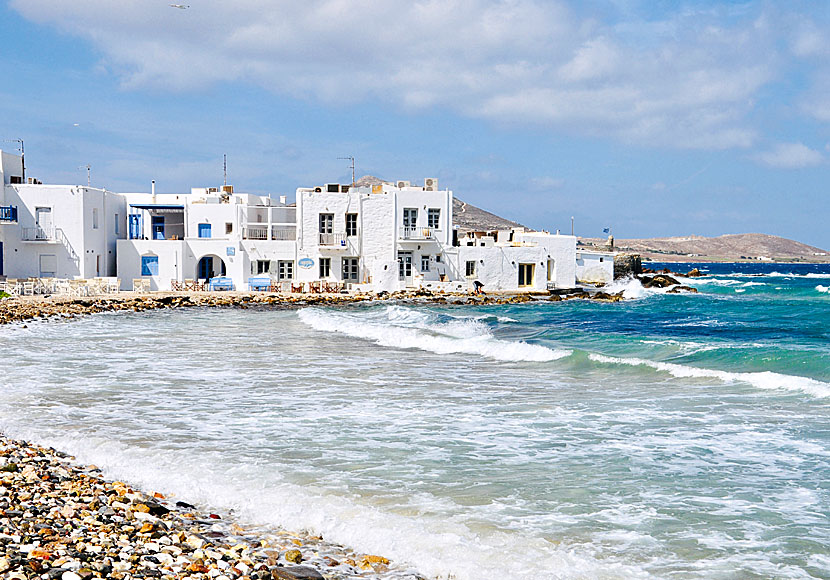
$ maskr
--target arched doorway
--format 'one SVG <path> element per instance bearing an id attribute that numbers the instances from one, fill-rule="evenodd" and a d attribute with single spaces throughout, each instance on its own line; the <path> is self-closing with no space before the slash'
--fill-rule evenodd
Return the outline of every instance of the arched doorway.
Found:
<path id="1" fill-rule="evenodd" d="M 206 280 L 219 276 L 226 276 L 226 266 L 224 262 L 219 256 L 213 255 L 208 255 L 201 258 L 198 263 L 196 269 L 196 275 L 197 279 Z"/>

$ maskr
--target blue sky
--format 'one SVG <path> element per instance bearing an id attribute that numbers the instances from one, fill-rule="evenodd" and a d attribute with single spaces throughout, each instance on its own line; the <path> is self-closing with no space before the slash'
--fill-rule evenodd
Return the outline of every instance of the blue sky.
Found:
<path id="1" fill-rule="evenodd" d="M 222 183 L 222 154 L 228 155 L 229 182 L 242 191 L 292 195 L 296 187 L 352 179 L 344 156 L 355 155 L 358 176 L 372 174 L 389 180 L 437 177 L 460 198 L 535 228 L 569 231 L 573 215 L 578 235 L 599 236 L 610 225 L 618 238 L 764 232 L 830 249 L 828 189 L 830 154 L 830 2 L 507 1 L 310 0 L 302 3 L 267 0 L 188 0 L 189 9 L 173 8 L 164 0 L 10 0 L 0 7 L 0 141 L 24 138 L 29 172 L 47 182 L 86 183 L 85 164 L 91 164 L 93 184 L 117 191 L 145 191 L 153 178 L 163 193 Z"/>

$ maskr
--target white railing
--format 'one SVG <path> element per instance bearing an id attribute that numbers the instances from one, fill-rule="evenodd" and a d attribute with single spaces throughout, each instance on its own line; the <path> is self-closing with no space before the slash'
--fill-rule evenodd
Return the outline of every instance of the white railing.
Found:
<path id="1" fill-rule="evenodd" d="M 345 234 L 341 233 L 319 233 L 319 245 L 323 246 L 327 246 L 346 247 L 346 238 Z"/>
<path id="2" fill-rule="evenodd" d="M 254 227 L 249 226 L 243 228 L 243 239 L 262 240 L 268 240 L 268 227 L 264 226 Z"/>
<path id="3" fill-rule="evenodd" d="M 424 240 L 439 239 L 442 230 L 426 227 L 401 227 L 399 234 L 400 239 L 409 240 Z"/>
<path id="4" fill-rule="evenodd" d="M 271 239 L 279 241 L 292 241 L 296 239 L 296 227 L 272 226 L 271 233 Z"/>
<path id="5" fill-rule="evenodd" d="M 22 228 L 22 241 L 46 241 L 55 240 L 55 227 L 43 228 L 39 226 L 27 227 Z"/>

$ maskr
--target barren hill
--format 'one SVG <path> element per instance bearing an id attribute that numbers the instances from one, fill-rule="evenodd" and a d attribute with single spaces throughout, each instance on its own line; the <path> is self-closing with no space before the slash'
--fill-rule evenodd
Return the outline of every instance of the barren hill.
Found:
<path id="1" fill-rule="evenodd" d="M 640 239 L 618 239 L 615 243 L 615 250 L 640 253 L 643 257 L 659 261 L 702 261 L 706 260 L 725 261 L 756 260 L 781 261 L 830 261 L 827 251 L 792 240 L 765 234 L 751 233 L 726 235 L 712 238 L 698 236 Z M 605 247 L 606 240 L 594 238 L 580 238 L 580 243 L 585 246 Z"/>

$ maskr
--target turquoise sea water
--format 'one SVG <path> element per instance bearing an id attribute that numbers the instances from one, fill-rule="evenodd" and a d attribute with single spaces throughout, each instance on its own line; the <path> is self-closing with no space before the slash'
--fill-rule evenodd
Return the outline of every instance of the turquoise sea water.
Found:
<path id="1" fill-rule="evenodd" d="M 830 267 L 797 265 L 699 265 L 709 276 L 689 281 L 700 293 L 673 295 L 620 283 L 630 300 L 619 303 L 576 301 L 486 307 L 403 304 L 291 310 L 193 310 L 99 315 L 76 321 L 1 328 L 0 426 L 5 432 L 62 448 L 104 468 L 106 474 L 234 513 L 246 523 L 312 530 L 333 540 L 394 558 L 398 576 L 412 570 L 438 578 L 829 578 L 830 566 Z"/>

